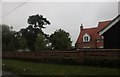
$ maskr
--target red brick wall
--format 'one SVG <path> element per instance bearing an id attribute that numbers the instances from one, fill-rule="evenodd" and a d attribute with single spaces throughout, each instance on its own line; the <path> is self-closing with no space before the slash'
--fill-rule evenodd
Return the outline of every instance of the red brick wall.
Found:
<path id="1" fill-rule="evenodd" d="M 103 46 L 103 40 L 100 40 L 98 43 L 97 40 L 92 40 L 89 42 L 83 42 L 77 43 L 79 49 L 80 48 L 87 47 L 94 48 L 98 48 L 102 46 Z"/>
<path id="2" fill-rule="evenodd" d="M 78 48 L 88 47 L 93 48 L 97 48 L 97 45 L 96 40 L 92 39 L 92 40 L 89 41 L 91 42 L 85 42 L 81 41 L 78 45 Z"/>
<path id="3" fill-rule="evenodd" d="M 84 58 L 90 56 L 99 56 L 108 57 L 112 57 L 119 58 L 120 56 L 120 50 L 115 49 L 117 50 L 112 50 L 100 49 L 96 50 L 98 49 L 84 49 L 86 50 L 83 49 L 79 51 L 49 51 L 35 52 L 4 52 L 2 53 L 2 57 L 13 58 L 11 57 L 17 58 L 15 57 L 20 58 L 32 58 L 33 59 L 38 58 L 36 59 L 41 58 L 52 58 L 50 57 L 54 58 L 58 57 L 56 58 L 67 57 L 72 57 L 76 58 L 76 59 L 79 63 L 83 63 L 84 62 Z"/>
<path id="4" fill-rule="evenodd" d="M 97 42 L 97 48 L 102 47 L 103 47 L 104 43 L 103 40 L 99 40 L 99 42 Z"/>

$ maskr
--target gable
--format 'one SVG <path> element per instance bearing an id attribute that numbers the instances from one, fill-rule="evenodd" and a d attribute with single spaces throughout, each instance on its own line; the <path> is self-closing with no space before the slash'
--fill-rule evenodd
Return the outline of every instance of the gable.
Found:
<path id="1" fill-rule="evenodd" d="M 107 31 L 113 26 L 120 20 L 120 15 L 118 15 L 115 19 L 104 28 L 98 32 L 100 33 L 98 34 L 102 35 Z"/>
<path id="2" fill-rule="evenodd" d="M 87 33 L 86 33 L 82 36 L 84 37 L 88 36 L 89 37 L 91 36 Z"/>
<path id="3" fill-rule="evenodd" d="M 90 42 L 90 38 L 91 38 L 89 34 L 85 33 L 83 36 L 83 42 Z"/>
<path id="4" fill-rule="evenodd" d="M 100 38 L 99 34 L 97 32 L 97 28 L 96 27 L 94 28 L 90 28 L 82 29 L 76 42 L 77 43 L 83 43 L 83 36 L 87 35 L 88 36 L 89 36 L 90 41 L 96 40 L 96 38 Z M 86 35 L 86 33 L 87 33 L 87 34 Z"/>

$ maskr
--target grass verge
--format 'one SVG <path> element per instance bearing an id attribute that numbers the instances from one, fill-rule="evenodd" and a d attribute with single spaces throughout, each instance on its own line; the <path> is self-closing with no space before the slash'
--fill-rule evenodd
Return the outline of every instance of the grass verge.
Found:
<path id="1" fill-rule="evenodd" d="M 108 68 L 92 67 L 86 66 L 70 65 L 65 65 L 55 64 L 39 63 L 28 62 L 15 60 L 5 59 L 2 60 L 4 65 L 3 67 L 3 71 L 4 70 L 10 71 L 16 74 L 17 75 L 117 75 L 119 74 L 119 70 L 114 68 Z"/>

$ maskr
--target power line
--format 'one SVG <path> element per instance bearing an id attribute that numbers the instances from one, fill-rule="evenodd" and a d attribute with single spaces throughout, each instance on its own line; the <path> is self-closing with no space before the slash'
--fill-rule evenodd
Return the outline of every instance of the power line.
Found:
<path id="1" fill-rule="evenodd" d="M 6 14 L 2 16 L 3 18 L 9 14 L 14 11 L 18 8 L 22 6 L 28 2 L 30 0 L 26 0 L 28 1 L 24 2 L 13 9 L 6 13 Z"/>

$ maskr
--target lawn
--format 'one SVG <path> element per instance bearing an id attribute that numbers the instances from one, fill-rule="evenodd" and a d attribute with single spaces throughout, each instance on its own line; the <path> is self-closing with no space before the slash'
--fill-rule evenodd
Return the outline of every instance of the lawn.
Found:
<path id="1" fill-rule="evenodd" d="M 119 74 L 119 70 L 114 68 L 107 68 L 93 67 L 78 65 L 80 66 L 76 65 L 67 65 L 53 64 L 41 63 L 25 62 L 23 61 L 3 59 L 3 61 L 2 59 L 4 65 L 3 68 L 5 70 L 10 71 L 16 74 L 17 75 L 117 75 Z"/>

